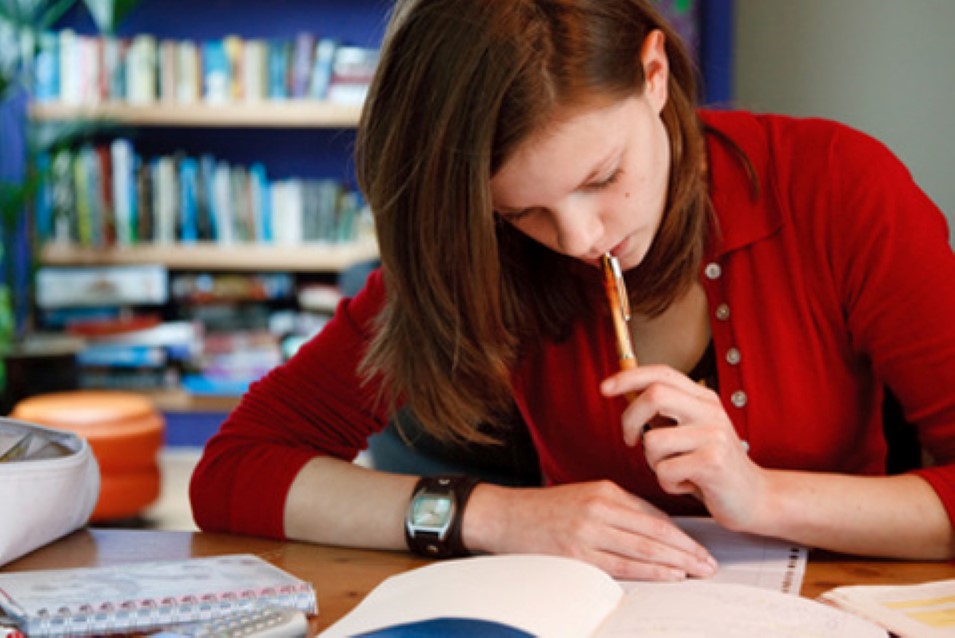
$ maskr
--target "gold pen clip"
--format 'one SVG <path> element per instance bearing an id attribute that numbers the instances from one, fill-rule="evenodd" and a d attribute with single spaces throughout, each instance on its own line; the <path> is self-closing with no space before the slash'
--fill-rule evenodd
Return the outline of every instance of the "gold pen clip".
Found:
<path id="1" fill-rule="evenodd" d="M 610 306 L 620 369 L 631 369 L 637 367 L 637 360 L 632 344 L 628 325 L 631 315 L 628 295 L 619 262 L 613 255 L 606 253 L 602 259 L 605 292 Z M 634 392 L 627 392 L 623 394 L 630 403 L 636 398 Z"/>
<path id="2" fill-rule="evenodd" d="M 625 322 L 630 320 L 630 311 L 629 300 L 621 269 L 617 258 L 608 253 L 603 256 L 603 267 L 608 293 L 609 295 L 612 289 L 616 304 L 616 309 L 620 311 Z"/>

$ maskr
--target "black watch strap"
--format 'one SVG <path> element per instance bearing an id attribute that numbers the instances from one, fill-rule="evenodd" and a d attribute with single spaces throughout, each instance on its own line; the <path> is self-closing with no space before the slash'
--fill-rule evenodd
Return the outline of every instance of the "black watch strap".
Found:
<path id="1" fill-rule="evenodd" d="M 407 545 L 412 552 L 432 558 L 444 558 L 470 556 L 470 552 L 465 546 L 462 539 L 462 523 L 466 504 L 473 490 L 480 481 L 476 478 L 467 476 L 437 476 L 420 478 L 412 493 L 411 503 L 421 493 L 428 491 L 441 491 L 450 490 L 454 503 L 453 515 L 445 538 L 441 539 L 436 533 L 415 532 L 409 524 L 405 524 L 405 536 Z"/>

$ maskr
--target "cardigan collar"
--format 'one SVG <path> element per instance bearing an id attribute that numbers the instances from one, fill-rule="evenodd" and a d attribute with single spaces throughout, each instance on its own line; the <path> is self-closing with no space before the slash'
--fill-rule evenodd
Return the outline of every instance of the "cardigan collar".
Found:
<path id="1" fill-rule="evenodd" d="M 755 189 L 740 153 L 724 139 L 712 133 L 706 134 L 709 188 L 718 224 L 713 241 L 706 251 L 710 258 L 718 258 L 732 251 L 759 241 L 775 233 L 784 224 L 776 191 L 777 185 L 770 170 L 772 159 L 767 129 L 757 116 L 745 112 L 700 110 L 701 119 L 707 126 L 718 131 L 738 146 L 751 164 L 758 183 L 758 193 Z"/>

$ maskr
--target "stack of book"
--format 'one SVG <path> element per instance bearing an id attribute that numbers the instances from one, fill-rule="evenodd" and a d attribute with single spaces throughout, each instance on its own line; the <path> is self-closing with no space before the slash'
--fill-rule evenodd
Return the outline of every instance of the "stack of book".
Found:
<path id="1" fill-rule="evenodd" d="M 368 229 L 359 194 L 336 180 L 295 178 L 271 180 L 262 162 L 247 167 L 216 158 L 208 154 L 197 157 L 182 154 L 145 158 L 137 153 L 128 139 L 118 138 L 109 143 L 58 151 L 54 156 L 41 158 L 42 169 L 49 177 L 37 201 L 37 234 L 41 241 L 84 246 L 96 246 L 207 241 L 229 244 L 239 242 L 277 243 L 286 245 L 310 242 L 341 243 L 355 241 Z"/>
<path id="2" fill-rule="evenodd" d="M 81 35 L 69 28 L 56 32 L 45 32 L 40 37 L 34 98 L 39 102 L 61 102 L 69 104 L 93 104 L 106 101 L 135 104 L 208 102 L 213 104 L 243 101 L 305 99 L 352 103 L 362 101 L 378 59 L 378 49 L 346 45 L 330 37 L 318 37 L 308 31 L 286 39 L 244 38 L 234 35 L 204 41 L 160 39 L 150 34 L 141 34 L 131 38 Z"/>
<path id="3" fill-rule="evenodd" d="M 193 368 L 200 357 L 203 331 L 201 324 L 187 321 L 168 321 L 140 329 L 95 335 L 85 334 L 87 345 L 77 356 L 81 387 L 133 390 L 161 390 L 178 388 L 186 371 Z"/>

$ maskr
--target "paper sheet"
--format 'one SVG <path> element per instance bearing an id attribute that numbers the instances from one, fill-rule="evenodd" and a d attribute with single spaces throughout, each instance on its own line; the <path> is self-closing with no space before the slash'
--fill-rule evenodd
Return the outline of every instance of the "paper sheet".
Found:
<path id="1" fill-rule="evenodd" d="M 729 531 L 719 526 L 713 519 L 702 517 L 675 517 L 675 522 L 689 535 L 705 546 L 719 563 L 719 572 L 706 582 L 713 582 L 748 585 L 791 594 L 799 595 L 806 567 L 808 553 L 805 547 L 779 540 Z M 626 581 L 620 581 L 625 590 L 632 588 L 634 583 Z"/>
<path id="2" fill-rule="evenodd" d="M 955 636 L 955 580 L 941 580 L 916 585 L 852 586 L 839 587 L 824 593 L 820 598 L 879 623 L 901 636 L 908 638 L 939 638 Z"/>

